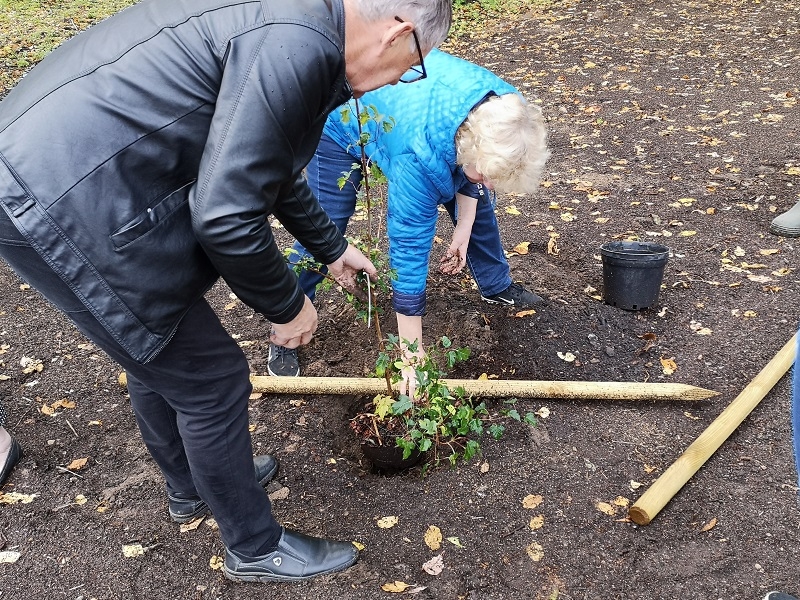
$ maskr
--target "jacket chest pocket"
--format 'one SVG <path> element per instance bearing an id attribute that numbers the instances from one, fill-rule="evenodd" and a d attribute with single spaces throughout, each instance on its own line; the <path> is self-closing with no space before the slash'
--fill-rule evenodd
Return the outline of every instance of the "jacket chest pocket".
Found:
<path id="1" fill-rule="evenodd" d="M 156 202 L 152 204 L 109 236 L 116 249 L 121 249 L 141 238 L 167 220 L 180 208 L 188 202 L 189 191 L 196 180 L 192 180 Z"/>

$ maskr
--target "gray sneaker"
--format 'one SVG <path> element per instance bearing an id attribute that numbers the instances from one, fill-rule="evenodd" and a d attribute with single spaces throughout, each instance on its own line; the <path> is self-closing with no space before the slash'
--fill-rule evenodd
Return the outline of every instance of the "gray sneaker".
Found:
<path id="1" fill-rule="evenodd" d="M 782 592 L 776 591 L 772 591 L 766 595 L 764 600 L 799 600 L 796 598 L 788 594 Z"/>
<path id="2" fill-rule="evenodd" d="M 300 375 L 300 367 L 297 349 L 291 349 L 270 343 L 268 359 L 268 373 L 273 376 L 296 377 Z"/>
<path id="3" fill-rule="evenodd" d="M 800 237 L 800 201 L 794 207 L 774 218 L 770 226 L 770 232 L 776 235 L 784 237 Z"/>

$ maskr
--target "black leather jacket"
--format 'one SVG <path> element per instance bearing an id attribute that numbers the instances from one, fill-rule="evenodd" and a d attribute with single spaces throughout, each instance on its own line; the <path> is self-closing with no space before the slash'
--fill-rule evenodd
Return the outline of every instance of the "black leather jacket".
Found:
<path id="1" fill-rule="evenodd" d="M 318 205 L 301 174 L 318 143 L 327 114 L 349 97 L 344 61 L 344 17 L 342 0 L 144 0 L 68 41 L 38 64 L 0 104 L 0 202 L 23 234 L 134 359 L 147 363 L 169 340 L 183 314 L 221 275 L 240 299 L 276 323 L 287 323 L 302 310 L 304 296 L 273 238 L 268 218 L 273 215 L 322 262 L 331 263 L 343 254 L 348 244 Z"/>

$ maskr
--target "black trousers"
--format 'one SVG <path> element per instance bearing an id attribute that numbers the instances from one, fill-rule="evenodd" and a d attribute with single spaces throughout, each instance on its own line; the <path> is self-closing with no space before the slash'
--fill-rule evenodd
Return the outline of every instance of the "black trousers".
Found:
<path id="1" fill-rule="evenodd" d="M 255 478 L 248 414 L 248 399 L 252 389 L 249 379 L 249 366 L 241 349 L 225 330 L 211 307 L 203 300 L 196 303 L 184 317 L 171 341 L 151 362 L 142 365 L 130 358 L 66 285 L 19 233 L 4 211 L 0 208 L 0 254 L 19 275 L 69 317 L 83 334 L 101 348 L 126 370 L 131 402 L 144 442 L 165 477 L 167 491 L 199 495 L 211 507 L 225 546 L 241 555 L 252 557 L 269 553 L 277 544 L 282 529 L 272 515 L 268 496 Z"/>

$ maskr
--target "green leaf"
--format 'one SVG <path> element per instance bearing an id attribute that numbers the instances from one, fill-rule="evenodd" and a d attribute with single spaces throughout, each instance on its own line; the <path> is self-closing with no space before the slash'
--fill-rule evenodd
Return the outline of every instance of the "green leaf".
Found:
<path id="1" fill-rule="evenodd" d="M 511 409 L 505 412 L 506 416 L 507 416 L 517 421 L 521 421 L 521 417 L 516 409 Z"/>
<path id="2" fill-rule="evenodd" d="M 494 424 L 489 427 L 489 432 L 491 436 L 495 439 L 499 439 L 503 434 L 505 429 L 503 425 L 498 424 Z"/>
<path id="3" fill-rule="evenodd" d="M 525 423 L 533 426 L 537 426 L 538 424 L 538 420 L 536 417 L 534 413 L 529 412 L 524 416 L 524 421 Z"/>
<path id="4" fill-rule="evenodd" d="M 413 406 L 411 399 L 406 395 L 400 395 L 397 400 L 393 403 L 391 408 L 392 414 L 396 415 L 400 415 L 407 412 L 411 410 Z"/>

